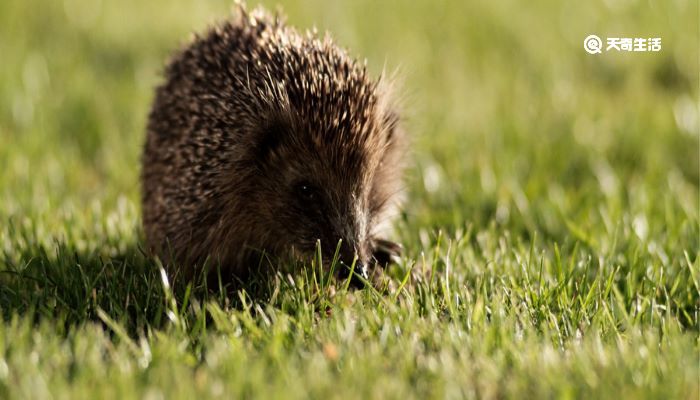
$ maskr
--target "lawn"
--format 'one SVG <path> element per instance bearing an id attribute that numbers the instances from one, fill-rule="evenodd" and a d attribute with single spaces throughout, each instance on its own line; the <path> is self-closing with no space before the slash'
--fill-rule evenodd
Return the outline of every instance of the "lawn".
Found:
<path id="1" fill-rule="evenodd" d="M 430 1 L 286 1 L 281 6 L 293 26 L 331 31 L 338 42 L 367 61 L 372 72 L 399 70 L 406 128 L 411 135 L 406 204 L 393 236 L 406 247 L 402 260 L 387 271 L 392 283 L 382 290 L 346 290 L 312 267 L 294 274 L 253 279 L 240 291 L 220 291 L 197 282 L 163 280 L 158 262 L 142 254 L 138 174 L 146 115 L 166 57 L 194 32 L 231 12 L 231 1 L 3 0 L 0 9 L 0 398 L 482 398 L 662 398 L 697 399 L 700 395 L 700 235 L 699 215 L 700 147 L 698 2 L 680 0 L 561 2 L 555 0 L 484 2 Z M 582 40 L 591 33 L 604 37 L 661 37 L 662 51 L 585 53 Z"/>

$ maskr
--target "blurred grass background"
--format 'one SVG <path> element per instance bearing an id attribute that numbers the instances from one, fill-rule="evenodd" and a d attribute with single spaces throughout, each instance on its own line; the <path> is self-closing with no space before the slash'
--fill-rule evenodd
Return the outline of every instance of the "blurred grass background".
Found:
<path id="1" fill-rule="evenodd" d="M 545 272 L 555 285 L 558 252 L 578 263 L 577 246 L 605 273 L 621 269 L 627 277 L 614 280 L 629 311 L 635 300 L 661 301 L 664 286 L 667 310 L 657 312 L 698 336 L 698 283 L 699 79 L 698 1 L 677 0 L 562 2 L 552 0 L 487 2 L 367 0 L 347 2 L 314 0 L 310 1 L 263 1 L 269 9 L 280 5 L 292 26 L 330 31 L 338 43 L 359 57 L 366 57 L 372 72 L 399 69 L 405 101 L 405 123 L 413 142 L 408 179 L 409 199 L 396 233 L 407 248 L 406 265 L 432 252 L 443 254 L 438 242 L 439 230 L 457 242 L 450 256 L 467 292 L 473 279 L 521 277 L 517 264 L 533 245 L 544 261 Z M 0 269 L 8 270 L 40 260 L 45 269 L 52 265 L 75 266 L 60 254 L 89 255 L 96 266 L 133 255 L 139 243 L 139 161 L 147 112 L 165 60 L 190 34 L 231 13 L 230 1 L 168 1 L 6 0 L 0 3 L 0 247 L 4 256 Z M 586 54 L 581 45 L 589 33 L 604 37 L 662 37 L 662 52 Z M 24 298 L 39 289 L 16 283 L 1 296 L 4 317 L 22 327 L 22 313 L 61 293 L 44 290 L 36 303 Z M 656 354 L 655 362 L 695 362 L 688 375 L 680 376 L 680 389 L 694 386 L 687 378 L 698 371 L 697 341 L 681 333 L 667 354 Z M 579 352 L 577 364 L 554 364 L 584 380 L 596 367 Z M 46 311 L 38 321 L 63 321 L 74 303 L 66 299 L 64 311 Z M 651 321 L 639 324 L 640 332 L 663 330 L 654 320 L 653 305 Z M 95 317 L 95 304 L 90 305 L 75 320 L 86 322 Z M 4 332 L 6 344 L 25 337 L 8 327 Z M 90 340 L 106 341 L 88 325 Z M 621 324 L 611 321 L 607 329 L 624 332 Z M 33 347 L 28 344 L 19 354 L 31 354 Z"/>

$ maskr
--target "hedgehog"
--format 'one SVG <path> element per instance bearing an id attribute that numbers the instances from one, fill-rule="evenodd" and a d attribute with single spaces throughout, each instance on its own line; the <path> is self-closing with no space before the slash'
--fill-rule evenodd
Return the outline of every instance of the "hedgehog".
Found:
<path id="1" fill-rule="evenodd" d="M 169 273 L 193 276 L 216 264 L 219 276 L 245 277 L 262 265 L 262 260 L 310 262 L 320 251 L 325 269 L 334 260 L 340 276 L 361 287 L 372 271 L 383 268 L 400 254 L 402 246 L 385 238 L 401 203 L 404 137 L 390 81 L 383 72 L 377 80 L 370 78 L 366 64 L 353 58 L 327 35 L 321 39 L 315 29 L 302 33 L 287 25 L 284 18 L 259 8 L 249 12 L 241 5 L 231 17 L 214 25 L 174 54 L 164 70 L 164 82 L 158 86 L 149 116 L 141 170 L 143 226 L 148 249 L 163 261 Z"/>

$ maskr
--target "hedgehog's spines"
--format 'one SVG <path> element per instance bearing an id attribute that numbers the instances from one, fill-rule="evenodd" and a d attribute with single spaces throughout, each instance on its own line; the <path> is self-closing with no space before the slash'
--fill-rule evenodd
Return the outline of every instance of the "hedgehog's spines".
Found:
<path id="1" fill-rule="evenodd" d="M 233 20 L 219 22 L 178 51 L 165 69 L 165 82 L 158 88 L 149 119 L 142 174 L 144 228 L 150 248 L 166 260 L 165 243 L 172 244 L 173 260 L 188 265 L 199 265 L 208 257 L 238 272 L 245 271 L 249 248 L 263 249 L 274 255 L 303 251 L 318 238 L 334 243 L 341 236 L 365 263 L 369 259 L 371 238 L 377 225 L 383 221 L 385 208 L 393 202 L 400 182 L 400 168 L 394 167 L 401 153 L 396 136 L 398 117 L 381 82 L 370 80 L 365 61 L 356 62 L 327 35 L 321 40 L 314 29 L 301 34 L 286 26 L 282 14 L 270 15 L 261 8 L 248 11 L 242 2 L 236 2 Z M 300 207 L 294 193 L 299 182 L 311 184 L 315 190 L 322 190 L 322 214 L 307 215 L 306 207 Z"/>

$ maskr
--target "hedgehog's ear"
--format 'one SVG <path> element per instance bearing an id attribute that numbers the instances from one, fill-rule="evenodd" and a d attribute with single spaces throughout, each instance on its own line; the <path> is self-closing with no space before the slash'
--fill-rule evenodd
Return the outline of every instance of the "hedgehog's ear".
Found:
<path id="1" fill-rule="evenodd" d="M 257 159 L 261 161 L 266 162 L 275 156 L 281 144 L 283 139 L 288 133 L 288 125 L 281 121 L 276 119 L 274 119 L 263 125 L 262 129 L 257 135 L 256 149 Z"/>

